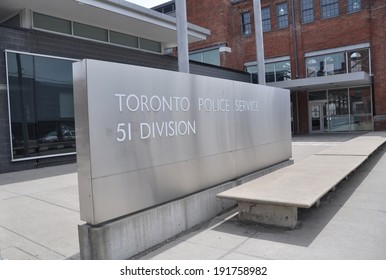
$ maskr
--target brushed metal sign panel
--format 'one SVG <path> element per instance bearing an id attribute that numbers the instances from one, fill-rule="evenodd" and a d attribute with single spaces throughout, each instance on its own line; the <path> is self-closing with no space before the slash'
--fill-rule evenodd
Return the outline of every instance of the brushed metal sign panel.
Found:
<path id="1" fill-rule="evenodd" d="M 91 224 L 97 224 L 148 208 L 213 186 L 285 160 L 291 157 L 291 145 L 289 92 L 285 90 L 208 77 L 128 65 L 90 60 L 74 63 L 75 116 L 77 139 L 78 169 L 81 219 Z"/>

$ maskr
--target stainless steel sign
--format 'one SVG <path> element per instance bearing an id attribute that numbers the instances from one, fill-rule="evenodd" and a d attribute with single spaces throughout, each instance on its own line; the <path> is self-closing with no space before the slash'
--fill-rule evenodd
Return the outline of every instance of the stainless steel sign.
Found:
<path id="1" fill-rule="evenodd" d="M 74 64 L 75 113 L 81 219 L 91 224 L 97 224 L 184 196 L 241 176 L 285 160 L 291 157 L 290 111 L 289 92 L 286 90 L 214 78 L 155 69 L 91 60 L 85 60 Z"/>

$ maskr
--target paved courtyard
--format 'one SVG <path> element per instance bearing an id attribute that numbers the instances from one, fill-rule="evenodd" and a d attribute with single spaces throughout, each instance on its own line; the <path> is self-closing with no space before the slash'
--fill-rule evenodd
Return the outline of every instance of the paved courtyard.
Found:
<path id="1" fill-rule="evenodd" d="M 218 217 L 136 257 L 138 259 L 308 259 L 386 259 L 386 145 L 384 145 L 366 162 L 346 180 L 339 184 L 336 191 L 328 194 L 321 200 L 321 207 L 299 211 L 299 225 L 293 230 L 250 224 L 239 223 L 235 209 Z M 77 225 L 81 223 L 79 213 L 76 164 L 50 167 L 5 174 L 0 174 L 0 258 L 7 259 L 79 259 L 79 251 Z M 297 136 L 293 138 L 293 160 L 298 162 L 326 148 L 336 145 L 358 135 L 356 134 L 326 134 L 318 135 Z"/>

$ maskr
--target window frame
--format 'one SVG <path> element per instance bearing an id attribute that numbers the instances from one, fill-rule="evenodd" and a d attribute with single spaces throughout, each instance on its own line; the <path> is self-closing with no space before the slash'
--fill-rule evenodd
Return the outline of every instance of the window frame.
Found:
<path id="1" fill-rule="evenodd" d="M 347 0 L 347 13 L 349 14 L 359 12 L 362 10 L 362 1 L 360 0 Z M 359 5 L 358 8 L 354 8 L 354 5 L 357 4 Z M 358 2 L 360 3 L 357 3 Z"/>
<path id="2" fill-rule="evenodd" d="M 302 23 L 304 24 L 314 22 L 315 18 L 314 13 L 314 5 L 313 0 L 302 0 L 301 3 L 301 9 Z M 312 19 L 308 20 L 305 20 L 306 17 L 310 17 L 310 15 L 306 15 L 305 12 L 310 12 L 311 10 L 311 13 Z M 305 8 L 306 5 L 310 5 L 308 6 Z"/>
<path id="3" fill-rule="evenodd" d="M 280 29 L 287 28 L 289 25 L 289 18 L 288 7 L 288 3 L 286 2 L 283 2 L 276 4 L 276 10 L 277 24 L 277 28 Z M 281 7 L 285 7 L 285 12 L 284 14 L 280 14 L 280 9 Z"/>
<path id="4" fill-rule="evenodd" d="M 272 30 L 271 17 L 271 13 L 270 6 L 266 6 L 261 9 L 262 19 L 262 26 L 263 32 L 268 32 Z M 265 12 L 266 11 L 268 12 Z M 268 17 L 265 17 L 266 16 Z"/>
<path id="5" fill-rule="evenodd" d="M 367 73 L 371 76 L 371 66 L 370 47 L 359 47 L 357 48 L 351 48 L 344 50 L 337 51 L 321 54 L 309 56 L 305 56 L 306 74 L 306 78 L 310 78 L 330 76 L 338 75 L 343 74 L 348 74 L 362 71 Z M 329 74 L 329 72 L 334 71 L 338 71 L 341 69 L 332 69 L 328 70 L 327 58 L 335 56 L 341 54 L 342 54 L 344 58 L 344 66 L 343 73 Z M 324 69 L 323 68 L 324 74 L 322 75 L 318 75 L 319 69 L 316 62 L 320 62 L 322 60 Z M 350 56 L 354 54 L 354 53 L 358 53 L 360 55 L 360 59 L 356 59 Z M 310 71 L 308 71 L 314 67 L 308 65 L 312 65 L 315 64 L 314 74 L 310 75 Z M 313 64 L 308 62 L 312 60 L 316 60 Z"/>
<path id="6" fill-rule="evenodd" d="M 239 15 L 241 15 L 241 31 L 243 36 L 248 36 L 252 34 L 252 27 L 251 16 L 251 12 L 249 11 L 245 11 L 247 12 L 243 12 Z"/>
<path id="7" fill-rule="evenodd" d="M 76 59 L 63 57 L 46 55 L 34 53 L 16 51 L 7 49 L 4 50 L 5 54 L 6 74 L 7 89 L 8 107 L 8 113 L 9 121 L 8 123 L 9 127 L 9 131 L 10 141 L 9 139 L 10 146 L 11 158 L 11 162 L 16 162 L 48 158 L 65 156 L 76 155 L 76 146 L 74 152 L 52 153 L 54 154 L 39 155 L 27 157 L 17 158 L 14 157 L 14 148 L 13 137 L 12 124 L 11 105 L 10 90 L 9 71 L 9 67 L 8 54 L 11 53 L 21 55 L 26 55 L 31 57 L 34 59 L 37 57 L 41 58 L 45 58 L 77 62 L 81 61 Z M 35 103 L 34 108 L 36 111 L 37 106 Z M 34 95 L 34 99 L 36 98 Z M 75 115 L 74 120 L 75 122 Z"/>
<path id="8" fill-rule="evenodd" d="M 333 18 L 339 16 L 339 0 L 320 0 L 320 15 L 321 19 L 326 19 Z M 329 14 L 332 12 L 330 11 L 335 11 L 333 15 Z"/>

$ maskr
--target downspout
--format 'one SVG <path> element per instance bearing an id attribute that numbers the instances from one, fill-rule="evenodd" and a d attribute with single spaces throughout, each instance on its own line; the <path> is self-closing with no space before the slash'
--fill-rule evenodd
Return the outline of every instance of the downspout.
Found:
<path id="1" fill-rule="evenodd" d="M 291 0 L 292 23 L 293 33 L 294 47 L 295 75 L 295 79 L 299 79 L 299 70 L 298 59 L 297 40 L 296 22 L 295 17 L 295 4 L 294 0 Z M 295 91 L 296 103 L 296 116 L 297 132 L 298 136 L 300 134 L 300 130 L 299 111 L 298 92 L 296 91 Z"/>
<path id="2" fill-rule="evenodd" d="M 295 4 L 294 0 L 291 0 L 292 12 L 292 20 L 293 36 L 294 44 L 295 68 L 295 79 L 297 79 L 299 78 L 298 59 L 297 40 L 296 22 L 295 17 Z"/>

